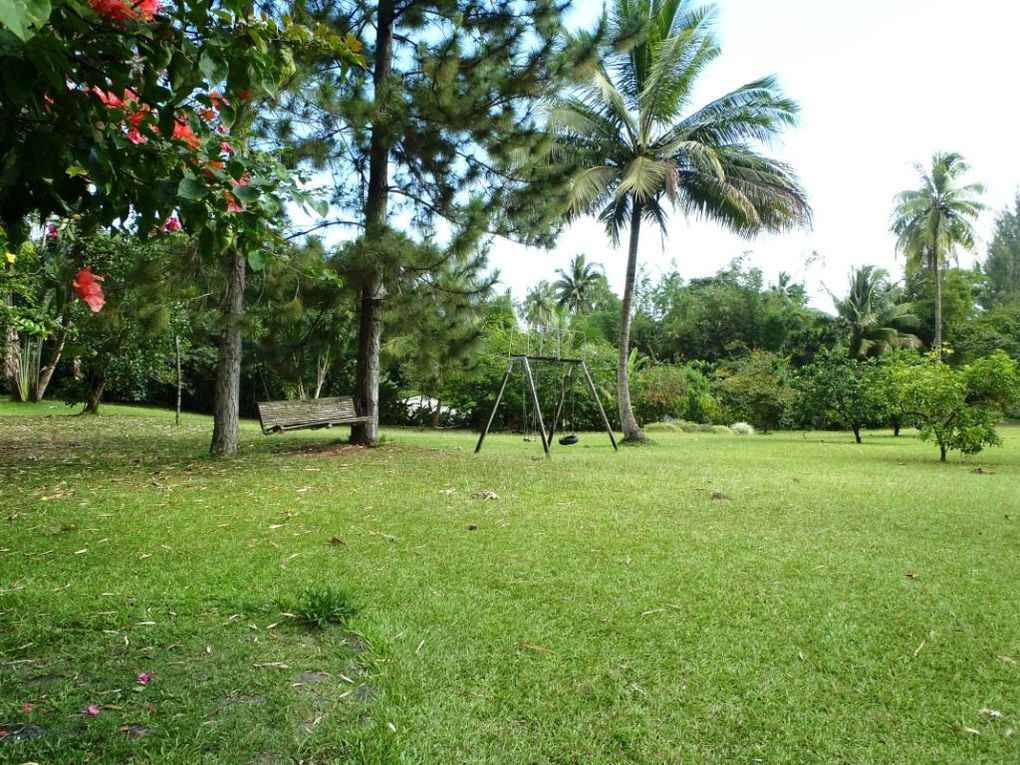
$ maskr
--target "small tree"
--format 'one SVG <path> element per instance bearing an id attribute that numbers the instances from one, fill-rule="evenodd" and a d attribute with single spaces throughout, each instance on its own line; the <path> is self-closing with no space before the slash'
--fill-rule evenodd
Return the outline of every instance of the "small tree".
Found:
<path id="1" fill-rule="evenodd" d="M 823 416 L 832 423 L 851 430 L 858 444 L 862 443 L 860 432 L 863 427 L 880 419 L 882 412 L 881 403 L 872 386 L 864 364 L 848 358 L 839 350 L 832 349 L 820 353 L 814 362 L 800 371 L 798 385 L 805 397 L 804 405 L 811 411 Z"/>
<path id="2" fill-rule="evenodd" d="M 919 428 L 922 440 L 933 441 L 940 447 L 940 461 L 946 462 L 948 450 L 957 450 L 965 454 L 977 454 L 986 446 L 1001 445 L 1001 438 L 993 425 L 1003 412 L 1020 400 L 1020 375 L 1016 362 L 1000 350 L 990 356 L 978 360 L 959 369 L 955 369 L 937 358 L 935 352 L 917 363 L 898 362 L 890 371 L 894 388 L 893 395 L 903 413 L 914 420 Z"/>
<path id="3" fill-rule="evenodd" d="M 720 371 L 716 388 L 717 394 L 731 420 L 748 420 L 766 432 L 779 426 L 784 416 L 796 399 L 797 392 L 790 383 L 790 371 L 788 361 L 783 357 L 767 351 L 755 350 L 731 369 Z"/>

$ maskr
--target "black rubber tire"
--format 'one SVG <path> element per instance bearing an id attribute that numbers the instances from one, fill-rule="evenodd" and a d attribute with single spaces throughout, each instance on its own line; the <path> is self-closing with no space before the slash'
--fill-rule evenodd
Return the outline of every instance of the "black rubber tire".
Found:
<path id="1" fill-rule="evenodd" d="M 570 445 L 577 444 L 579 440 L 578 434 L 569 434 L 558 439 L 558 443 L 565 446 Z"/>

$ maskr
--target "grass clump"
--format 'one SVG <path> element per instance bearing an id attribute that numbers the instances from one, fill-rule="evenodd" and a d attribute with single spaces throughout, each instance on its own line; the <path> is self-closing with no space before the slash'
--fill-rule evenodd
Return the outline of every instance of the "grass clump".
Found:
<path id="1" fill-rule="evenodd" d="M 289 609 L 300 623 L 317 628 L 322 629 L 332 626 L 346 626 L 359 610 L 351 596 L 346 590 L 333 585 L 308 587 L 303 590 Z"/>
<path id="2" fill-rule="evenodd" d="M 744 422 L 738 422 L 731 425 L 729 429 L 734 435 L 743 436 L 755 434 L 755 429 L 751 424 Z"/>

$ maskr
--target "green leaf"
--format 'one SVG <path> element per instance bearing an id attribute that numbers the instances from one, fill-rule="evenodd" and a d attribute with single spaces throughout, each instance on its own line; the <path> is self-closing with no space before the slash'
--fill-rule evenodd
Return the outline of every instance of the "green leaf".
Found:
<path id="1" fill-rule="evenodd" d="M 247 208 L 257 203 L 260 195 L 258 190 L 250 186 L 237 185 L 233 188 L 232 192 L 243 205 Z"/>
<path id="2" fill-rule="evenodd" d="M 71 178 L 88 175 L 88 170 L 80 165 L 74 164 L 67 168 L 66 173 Z"/>
<path id="3" fill-rule="evenodd" d="M 268 260 L 267 256 L 264 250 L 256 249 L 248 252 L 247 255 L 248 265 L 253 272 L 261 272 L 265 267 Z"/>
<path id="4" fill-rule="evenodd" d="M 48 21 L 51 11 L 51 5 L 50 0 L 1 0 L 0 5 L 0 22 L 24 42 L 32 38 L 36 30 Z"/>
<path id="5" fill-rule="evenodd" d="M 329 204 L 327 200 L 323 198 L 312 198 L 309 203 L 311 207 L 320 217 L 324 217 L 327 215 L 329 208 Z"/>
<path id="6" fill-rule="evenodd" d="M 178 195 L 183 199 L 195 202 L 202 200 L 208 195 L 208 188 L 193 178 L 186 176 L 180 182 L 178 186 Z"/>
<path id="7" fill-rule="evenodd" d="M 208 83 L 212 86 L 222 82 L 226 79 L 228 72 L 228 67 L 226 62 L 218 55 L 208 48 L 202 52 L 199 62 L 199 67 L 206 79 Z"/>

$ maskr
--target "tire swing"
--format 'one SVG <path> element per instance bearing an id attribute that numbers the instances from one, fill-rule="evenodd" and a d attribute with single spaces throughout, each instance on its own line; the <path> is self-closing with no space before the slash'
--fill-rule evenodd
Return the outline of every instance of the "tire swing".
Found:
<path id="1" fill-rule="evenodd" d="M 566 424 L 571 426 L 570 432 L 563 435 L 558 439 L 558 443 L 565 446 L 574 445 L 579 442 L 579 436 L 574 429 L 576 427 L 575 414 L 575 391 L 573 385 L 571 385 L 570 392 L 570 420 L 563 419 L 561 422 L 562 429 L 566 430 Z M 566 391 L 566 384 L 573 381 L 573 367 L 570 367 L 566 375 L 561 381 L 561 388 L 560 409 L 562 409 L 562 405 Z"/>

